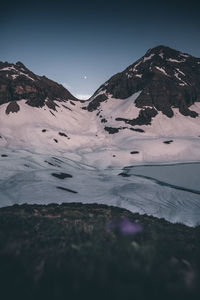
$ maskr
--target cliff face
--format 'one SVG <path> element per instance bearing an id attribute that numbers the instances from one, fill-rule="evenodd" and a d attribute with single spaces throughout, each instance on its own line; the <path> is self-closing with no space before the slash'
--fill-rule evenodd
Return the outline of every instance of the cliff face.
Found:
<path id="1" fill-rule="evenodd" d="M 0 62 L 0 105 L 11 101 L 15 101 L 23 99 L 27 100 L 27 104 L 31 106 L 37 107 L 41 107 L 45 104 L 45 99 L 63 101 L 67 101 L 68 99 L 75 100 L 77 99 L 74 96 L 70 94 L 70 92 L 61 85 L 49 79 L 44 76 L 40 76 L 36 75 L 24 66 L 20 61 L 15 64 L 11 64 L 6 62 Z"/>

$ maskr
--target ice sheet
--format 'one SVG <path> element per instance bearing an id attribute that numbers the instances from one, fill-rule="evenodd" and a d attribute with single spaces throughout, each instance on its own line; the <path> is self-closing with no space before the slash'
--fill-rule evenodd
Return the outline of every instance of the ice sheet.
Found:
<path id="1" fill-rule="evenodd" d="M 102 170 L 94 166 L 81 163 L 71 159 L 60 156 L 56 156 L 32 153 L 24 150 L 14 150 L 4 149 L 4 156 L 0 158 L 1 171 L 0 178 L 0 207 L 16 204 L 28 203 L 32 204 L 34 203 L 41 204 L 71 202 L 96 203 L 100 203 L 122 207 L 132 211 L 164 218 L 172 222 L 180 222 L 192 226 L 199 224 L 200 220 L 200 194 L 185 189 L 179 189 L 175 186 L 170 186 L 167 182 L 168 176 L 172 176 L 168 170 L 165 174 L 165 170 L 166 166 L 162 166 L 161 178 L 165 184 L 151 178 L 140 177 L 133 175 L 134 170 L 142 171 L 144 167 L 140 167 L 122 170 L 116 167 L 112 167 Z M 58 174 L 63 173 L 71 175 L 72 178 L 59 179 L 53 176 L 53 174 Z M 123 177 L 120 173 L 129 173 L 130 177 Z M 183 167 L 192 168 L 191 164 Z M 198 174 L 199 167 L 195 167 L 197 172 Z M 181 168 L 178 172 L 183 172 Z"/>

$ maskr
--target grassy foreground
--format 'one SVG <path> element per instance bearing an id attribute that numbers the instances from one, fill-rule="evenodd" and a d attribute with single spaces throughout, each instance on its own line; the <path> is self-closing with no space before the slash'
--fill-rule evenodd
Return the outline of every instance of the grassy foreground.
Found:
<path id="1" fill-rule="evenodd" d="M 200 299 L 200 227 L 192 228 L 179 224 L 172 224 L 164 220 L 144 215 L 134 214 L 124 209 L 94 204 L 89 205 L 76 203 L 58 205 L 52 204 L 47 206 L 39 205 L 17 205 L 0 209 L 0 291 L 1 299 L 23 299 L 30 300 L 43 299 L 68 300 L 79 299 L 157 299 L 161 300 L 170 299 Z"/>

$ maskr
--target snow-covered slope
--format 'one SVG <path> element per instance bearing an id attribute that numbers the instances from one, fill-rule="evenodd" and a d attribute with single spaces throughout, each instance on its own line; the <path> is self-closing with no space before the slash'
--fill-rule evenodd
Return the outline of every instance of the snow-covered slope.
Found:
<path id="1" fill-rule="evenodd" d="M 120 130 L 120 126 L 124 128 L 123 122 L 118 122 L 118 133 L 112 134 L 105 130 L 105 126 L 109 128 L 115 127 L 116 122 L 114 118 L 119 116 L 137 115 L 138 108 L 134 104 L 135 95 L 125 100 L 115 99 L 111 98 L 107 103 L 102 103 L 102 108 L 107 107 L 103 110 L 102 119 L 107 119 L 107 123 L 100 122 L 96 112 L 88 113 L 88 111 L 82 109 L 82 103 L 78 102 L 59 102 L 55 101 L 56 107 L 56 111 L 52 110 L 45 104 L 42 108 L 32 107 L 27 105 L 25 100 L 18 101 L 19 111 L 16 113 L 5 114 L 8 104 L 0 105 L 0 146 L 12 149 L 27 149 L 30 151 L 38 153 L 50 153 L 53 155 L 61 155 L 75 159 L 83 163 L 94 165 L 98 168 L 103 169 L 110 166 L 122 167 L 128 165 L 156 162 L 167 162 L 200 161 L 200 117 L 194 118 L 186 117 L 179 113 L 177 109 L 174 109 L 174 117 L 170 119 L 161 113 L 154 119 L 151 126 L 146 125 L 136 126 L 133 131 L 131 125 L 127 125 L 126 129 Z M 194 104 L 195 109 L 200 112 L 200 104 Z"/>

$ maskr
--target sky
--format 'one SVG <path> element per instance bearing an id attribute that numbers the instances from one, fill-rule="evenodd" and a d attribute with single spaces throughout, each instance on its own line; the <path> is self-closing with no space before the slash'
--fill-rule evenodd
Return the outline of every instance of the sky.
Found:
<path id="1" fill-rule="evenodd" d="M 71 1 L 57 0 L 8 0 L 1 0 L 0 13 L 0 61 L 6 61 L 14 63 L 21 60 L 30 70 L 39 75 L 43 75 L 64 85 L 71 93 L 80 98 L 88 98 L 94 93 L 96 89 L 113 75 L 121 71 L 145 54 L 148 49 L 159 45 L 163 45 L 200 57 L 200 5 L 193 0 L 156 1 L 112 0 L 103 1 L 97 0 L 75 0 Z"/>

